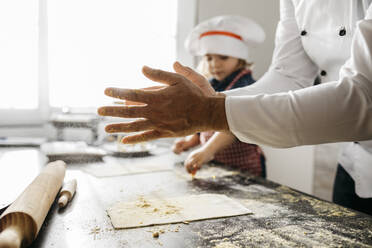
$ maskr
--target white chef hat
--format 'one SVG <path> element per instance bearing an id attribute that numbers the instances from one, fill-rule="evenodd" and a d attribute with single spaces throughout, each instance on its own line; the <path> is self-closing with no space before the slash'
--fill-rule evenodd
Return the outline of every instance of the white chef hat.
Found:
<path id="1" fill-rule="evenodd" d="M 261 26 L 250 19 L 240 16 L 226 15 L 224 16 L 218 16 L 207 20 L 197 25 L 189 34 L 185 41 L 185 47 L 192 55 L 201 56 L 208 54 L 219 54 L 239 58 L 250 61 L 250 50 L 255 46 L 261 43 L 265 40 L 265 33 Z"/>

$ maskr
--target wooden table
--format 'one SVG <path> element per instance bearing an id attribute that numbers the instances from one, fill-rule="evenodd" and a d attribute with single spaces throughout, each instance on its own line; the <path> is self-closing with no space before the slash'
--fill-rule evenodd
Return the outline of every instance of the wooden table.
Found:
<path id="1" fill-rule="evenodd" d="M 78 181 L 78 189 L 73 201 L 62 211 L 58 210 L 55 203 L 51 209 L 37 239 L 31 247 L 185 247 L 322 247 L 372 247 L 372 217 L 367 215 L 326 202 L 269 181 L 252 177 L 246 174 L 241 174 L 219 178 L 188 180 L 178 176 L 172 171 L 103 178 L 94 177 L 81 171 L 85 164 L 76 164 L 68 166 L 67 177 L 75 177 Z M 177 224 L 130 229 L 114 230 L 105 210 L 115 202 L 134 200 L 140 195 L 180 196 L 186 194 L 198 194 L 200 193 L 213 193 L 224 194 L 242 203 L 255 214 L 249 215 Z M 165 164 L 174 160 L 174 155 L 169 152 L 163 157 Z M 165 231 L 157 238 L 153 238 L 152 233 L 161 230 Z M 174 165 L 175 170 L 182 171 L 182 165 Z"/>

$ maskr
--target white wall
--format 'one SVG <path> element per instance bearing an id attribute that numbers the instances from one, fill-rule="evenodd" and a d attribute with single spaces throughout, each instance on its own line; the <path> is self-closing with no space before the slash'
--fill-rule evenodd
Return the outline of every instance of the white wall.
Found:
<path id="1" fill-rule="evenodd" d="M 266 33 L 266 41 L 257 50 L 253 51 L 253 59 L 255 66 L 253 70 L 254 76 L 257 80 L 267 70 L 271 62 L 274 45 L 274 40 L 277 23 L 279 19 L 279 1 L 264 0 L 198 0 L 198 17 L 197 21 L 200 22 L 217 15 L 234 14 L 248 17 L 254 20 L 262 26 Z M 305 146 L 288 149 L 275 149 L 268 147 L 263 147 L 265 153 L 267 158 L 267 169 L 268 179 L 310 194 L 312 193 L 313 181 L 314 146 Z"/>
<path id="2" fill-rule="evenodd" d="M 184 65 L 192 66 L 195 62 L 194 57 L 189 54 L 184 47 L 184 42 L 189 32 L 190 32 L 197 22 L 198 17 L 197 12 L 198 6 L 198 0 L 188 0 L 186 1 L 182 0 L 178 0 L 178 9 L 177 38 L 177 60 L 181 61 Z"/>

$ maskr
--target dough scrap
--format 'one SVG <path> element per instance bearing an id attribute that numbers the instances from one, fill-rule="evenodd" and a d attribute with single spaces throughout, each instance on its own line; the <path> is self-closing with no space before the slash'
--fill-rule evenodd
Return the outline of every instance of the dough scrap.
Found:
<path id="1" fill-rule="evenodd" d="M 132 175 L 137 174 L 150 173 L 155 172 L 168 171 L 172 170 L 172 164 L 167 164 L 161 161 L 154 159 L 138 159 L 126 160 L 122 161 L 113 159 L 106 159 L 106 163 L 102 164 L 93 164 L 85 166 L 82 170 L 96 177 L 110 177 Z"/>
<path id="2" fill-rule="evenodd" d="M 214 166 L 209 165 L 205 165 L 199 170 L 198 170 L 194 177 L 185 170 L 184 168 L 175 170 L 175 172 L 178 176 L 183 178 L 187 180 L 198 179 L 216 179 L 214 178 L 229 176 L 238 174 L 240 172 L 226 170 L 222 168 Z"/>

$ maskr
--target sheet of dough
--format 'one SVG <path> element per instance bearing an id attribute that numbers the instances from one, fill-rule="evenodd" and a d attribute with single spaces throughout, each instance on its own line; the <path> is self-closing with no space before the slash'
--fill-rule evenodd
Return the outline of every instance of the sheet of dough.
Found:
<path id="1" fill-rule="evenodd" d="M 144 164 L 132 165 L 130 164 L 124 165 L 113 163 L 111 164 L 99 164 L 89 165 L 83 168 L 84 171 L 96 177 L 111 177 L 129 175 L 148 173 L 167 171 L 171 170 L 171 168 L 168 168 L 162 165 L 154 164 L 148 165 Z"/>
<path id="2" fill-rule="evenodd" d="M 227 176 L 234 175 L 238 174 L 240 172 L 234 171 L 229 171 L 219 167 L 208 165 L 204 165 L 201 169 L 197 171 L 196 176 L 195 174 L 194 179 L 208 179 Z M 181 177 L 188 180 L 192 180 L 194 178 L 184 169 L 186 168 L 178 168 L 174 170 L 176 174 Z"/>
<path id="3" fill-rule="evenodd" d="M 141 196 L 137 201 L 129 202 L 123 202 L 115 204 L 110 208 L 107 211 L 113 225 L 115 229 L 141 227 L 162 224 L 180 223 L 187 221 L 192 221 L 210 219 L 251 214 L 252 212 L 238 202 L 231 199 L 224 195 L 218 194 L 203 194 L 199 195 L 192 195 L 163 199 L 157 198 L 147 199 Z"/>

